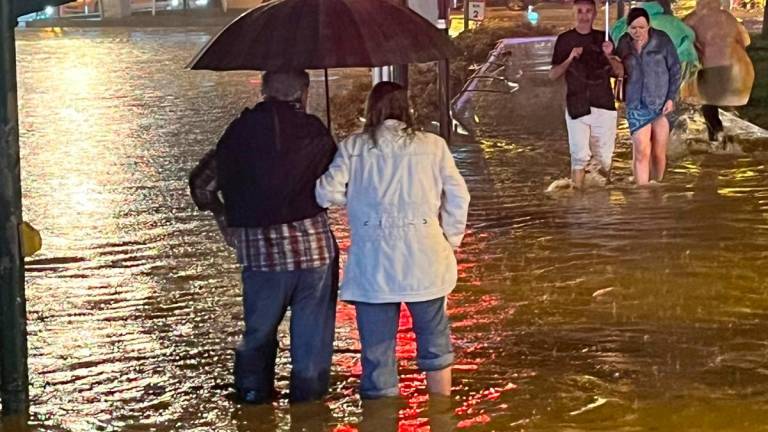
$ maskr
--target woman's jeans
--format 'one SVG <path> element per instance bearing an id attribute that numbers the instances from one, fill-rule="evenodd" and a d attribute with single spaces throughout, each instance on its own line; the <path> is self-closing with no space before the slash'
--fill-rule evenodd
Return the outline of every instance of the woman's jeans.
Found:
<path id="1" fill-rule="evenodd" d="M 296 402 L 315 400 L 323 396 L 328 390 L 334 335 L 336 299 L 337 295 L 337 267 L 333 262 L 321 268 L 279 272 L 254 271 L 248 268 L 242 270 L 245 330 L 235 353 L 235 384 L 239 393 L 247 402 L 262 403 L 272 399 L 274 391 L 275 365 L 278 346 L 277 329 L 286 312 L 290 306 L 290 348 L 292 364 L 290 383 L 290 400 Z"/>
<path id="2" fill-rule="evenodd" d="M 355 302 L 357 323 L 361 342 L 362 360 L 361 397 L 368 399 L 399 395 L 396 350 L 396 338 L 399 322 L 401 303 L 373 303 Z M 450 337 L 449 321 L 445 309 L 445 296 L 427 301 L 406 303 L 412 317 L 413 327 L 417 342 L 417 364 L 420 369 L 427 372 L 441 370 L 451 365 L 454 359 Z"/>

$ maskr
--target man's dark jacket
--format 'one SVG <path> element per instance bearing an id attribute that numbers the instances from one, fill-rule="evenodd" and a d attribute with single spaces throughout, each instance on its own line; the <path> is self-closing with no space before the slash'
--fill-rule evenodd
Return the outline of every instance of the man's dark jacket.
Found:
<path id="1" fill-rule="evenodd" d="M 314 192 L 316 180 L 326 171 L 336 152 L 336 146 L 327 128 L 316 116 L 305 113 L 295 103 L 267 100 L 243 111 L 239 118 L 232 122 L 218 142 L 216 152 L 216 164 L 218 185 L 223 195 L 227 225 L 233 227 L 262 227 L 302 220 L 315 216 L 325 210 L 316 204 Z"/>

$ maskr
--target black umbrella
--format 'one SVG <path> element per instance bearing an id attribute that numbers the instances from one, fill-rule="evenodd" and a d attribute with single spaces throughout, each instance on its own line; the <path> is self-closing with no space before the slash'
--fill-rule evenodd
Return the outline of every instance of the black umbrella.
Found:
<path id="1" fill-rule="evenodd" d="M 447 35 L 415 12 L 386 0 L 277 0 L 262 5 L 243 14 L 226 27 L 201 50 L 188 66 L 192 69 L 223 71 L 232 70 L 269 70 L 326 69 L 326 102 L 328 105 L 327 68 L 368 67 L 427 62 L 448 58 L 458 54 L 458 50 Z"/>
<path id="2" fill-rule="evenodd" d="M 18 17 L 34 12 L 40 11 L 49 6 L 57 6 L 75 1 L 76 0 L 14 0 L 13 5 L 13 9 L 16 17 Z"/>

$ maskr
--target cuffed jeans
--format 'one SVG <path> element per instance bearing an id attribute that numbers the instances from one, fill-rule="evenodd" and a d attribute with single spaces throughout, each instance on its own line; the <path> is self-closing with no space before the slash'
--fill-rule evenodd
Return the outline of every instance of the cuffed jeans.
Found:
<path id="1" fill-rule="evenodd" d="M 275 365 L 278 346 L 277 331 L 288 307 L 291 307 L 290 328 L 290 348 L 292 364 L 290 383 L 290 401 L 298 402 L 319 399 L 328 391 L 334 334 L 337 287 L 337 266 L 332 263 L 321 268 L 279 272 L 254 271 L 245 267 L 242 272 L 245 330 L 236 351 L 234 373 L 236 386 L 241 394 L 250 393 L 249 402 L 266 402 L 271 399 L 274 391 Z"/>
<path id="2" fill-rule="evenodd" d="M 396 338 L 399 322 L 401 303 L 383 303 L 379 304 L 359 302 L 355 302 L 356 316 L 362 351 L 362 374 L 360 392 L 362 398 L 367 399 L 395 396 L 399 395 L 396 351 Z M 441 370 L 451 365 L 454 359 L 450 337 L 449 321 L 445 309 L 445 296 L 427 301 L 406 303 L 412 317 L 413 327 L 417 342 L 417 364 L 420 369 L 427 372 Z"/>

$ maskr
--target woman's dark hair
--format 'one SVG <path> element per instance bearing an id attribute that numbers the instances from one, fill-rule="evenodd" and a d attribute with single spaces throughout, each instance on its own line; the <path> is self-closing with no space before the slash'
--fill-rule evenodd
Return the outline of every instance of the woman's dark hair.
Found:
<path id="1" fill-rule="evenodd" d="M 635 8 L 631 8 L 627 16 L 627 28 L 637 19 L 642 17 L 646 19 L 647 22 L 650 26 L 650 18 L 648 12 L 643 8 L 637 7 L 633 7 Z"/>
<path id="2" fill-rule="evenodd" d="M 407 92 L 405 88 L 397 83 L 387 81 L 383 81 L 375 85 L 369 94 L 367 100 L 365 114 L 365 123 L 363 131 L 368 133 L 373 142 L 374 146 L 378 146 L 375 134 L 376 130 L 385 120 L 392 119 L 402 121 L 406 126 L 406 130 L 411 131 L 413 127 L 413 120 L 410 111 Z"/>

